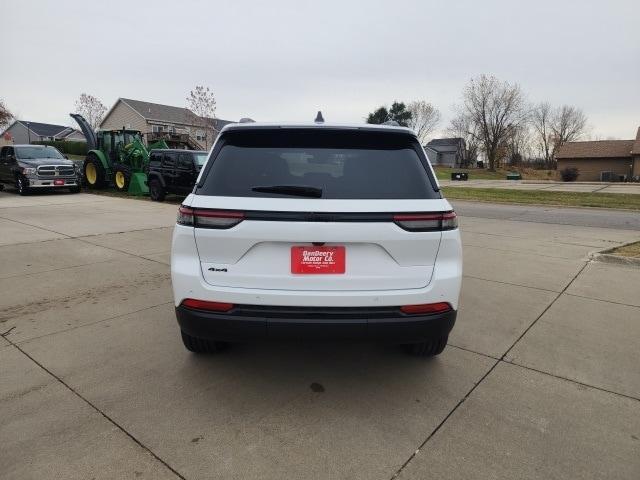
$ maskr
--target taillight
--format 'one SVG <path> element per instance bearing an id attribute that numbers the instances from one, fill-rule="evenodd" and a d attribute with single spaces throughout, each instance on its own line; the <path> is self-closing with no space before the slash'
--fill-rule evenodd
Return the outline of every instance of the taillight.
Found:
<path id="1" fill-rule="evenodd" d="M 193 299 L 189 299 L 182 300 L 181 306 L 194 309 L 201 310 L 223 312 L 227 312 L 233 308 L 235 304 L 222 302 L 208 301 Z"/>
<path id="2" fill-rule="evenodd" d="M 403 313 L 408 314 L 433 314 L 444 313 L 452 310 L 451 305 L 446 302 L 440 302 L 436 303 L 426 304 L 409 305 L 401 306 L 400 309 Z"/>
<path id="3" fill-rule="evenodd" d="M 452 230 L 458 227 L 457 217 L 455 212 L 451 212 L 431 213 L 417 213 L 397 214 L 393 216 L 393 220 L 397 225 L 406 230 L 415 232 L 436 231 Z"/>
<path id="4" fill-rule="evenodd" d="M 179 209 L 177 219 L 177 224 L 182 225 L 189 226 L 193 226 L 194 224 L 193 209 L 184 206 L 180 206 Z"/>
<path id="5" fill-rule="evenodd" d="M 218 210 L 198 209 L 194 209 L 189 207 L 181 206 L 178 213 L 177 222 L 179 225 L 193 226 L 200 228 L 227 229 L 239 224 L 245 217 L 244 212 Z"/>

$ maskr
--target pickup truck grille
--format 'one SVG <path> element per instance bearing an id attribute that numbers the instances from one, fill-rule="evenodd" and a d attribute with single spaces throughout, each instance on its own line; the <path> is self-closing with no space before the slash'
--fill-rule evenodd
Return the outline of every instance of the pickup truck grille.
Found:
<path id="1" fill-rule="evenodd" d="M 75 176 L 75 170 L 73 166 L 61 165 L 45 165 L 37 167 L 37 175 L 45 177 L 68 177 Z"/>

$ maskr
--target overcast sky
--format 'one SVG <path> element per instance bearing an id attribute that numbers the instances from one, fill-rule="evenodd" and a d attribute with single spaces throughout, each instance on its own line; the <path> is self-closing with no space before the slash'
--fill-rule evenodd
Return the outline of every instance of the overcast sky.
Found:
<path id="1" fill-rule="evenodd" d="M 521 85 L 529 100 L 580 106 L 588 116 L 592 136 L 632 138 L 640 122 L 640 1 L 542 0 L 519 2 L 514 0 L 448 1 L 255 1 L 61 1 L 0 0 L 3 46 L 0 61 L 0 96 L 19 118 L 71 125 L 68 115 L 81 92 L 93 94 L 109 108 L 119 96 L 184 107 L 187 94 L 197 83 L 212 87 L 217 98 L 217 117 L 234 121 L 246 115 L 260 121 L 312 121 L 318 108 L 329 121 L 360 122 L 375 107 L 397 100 L 425 99 L 435 104 L 443 113 L 442 130 L 450 119 L 452 105 L 459 101 L 461 89 L 470 78 L 484 72 Z"/>

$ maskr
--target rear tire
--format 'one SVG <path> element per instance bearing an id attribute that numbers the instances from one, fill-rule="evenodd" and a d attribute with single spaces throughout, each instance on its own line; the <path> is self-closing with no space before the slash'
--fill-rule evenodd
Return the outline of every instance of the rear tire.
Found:
<path id="1" fill-rule="evenodd" d="M 29 194 L 30 190 L 28 186 L 27 185 L 27 181 L 23 176 L 19 175 L 16 179 L 16 188 L 19 194 L 23 196 L 25 196 Z"/>
<path id="2" fill-rule="evenodd" d="M 181 331 L 181 335 L 184 346 L 190 351 L 196 353 L 216 353 L 224 349 L 229 345 L 225 342 L 222 342 L 199 338 L 190 336 L 183 331 Z"/>
<path id="3" fill-rule="evenodd" d="M 83 167 L 83 175 L 85 183 L 89 189 L 103 189 L 106 185 L 106 172 L 99 158 L 93 153 L 89 153 L 86 158 Z"/>
<path id="4" fill-rule="evenodd" d="M 118 191 L 123 192 L 127 192 L 128 190 L 131 177 L 130 169 L 122 164 L 116 164 L 113 168 L 113 176 L 112 178 L 114 186 Z"/>
<path id="5" fill-rule="evenodd" d="M 165 198 L 166 193 L 164 188 L 161 183 L 161 182 L 158 178 L 154 177 L 149 180 L 148 183 L 150 198 L 154 201 L 162 202 Z"/>
<path id="6" fill-rule="evenodd" d="M 413 356 L 428 357 L 438 355 L 445 349 L 448 339 L 448 335 L 435 338 L 429 341 L 425 342 L 403 345 L 403 347 L 407 353 Z"/>

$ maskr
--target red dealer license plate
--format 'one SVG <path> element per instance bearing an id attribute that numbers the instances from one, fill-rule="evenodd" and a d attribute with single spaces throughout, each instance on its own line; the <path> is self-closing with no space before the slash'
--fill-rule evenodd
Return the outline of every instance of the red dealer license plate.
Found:
<path id="1" fill-rule="evenodd" d="M 345 274 L 345 261 L 346 255 L 344 246 L 326 247 L 304 246 L 293 246 L 291 249 L 291 273 L 296 274 Z"/>

